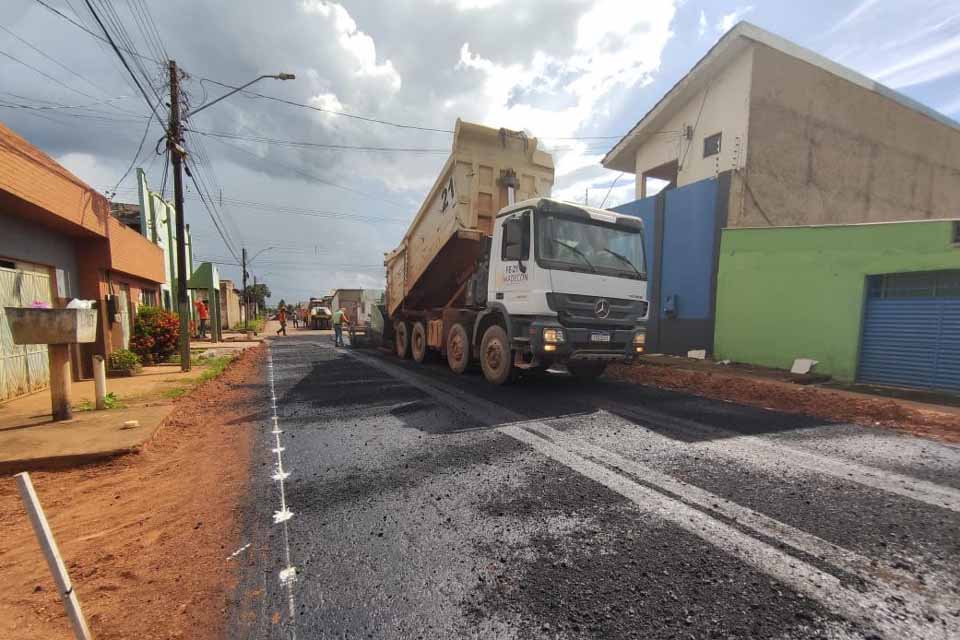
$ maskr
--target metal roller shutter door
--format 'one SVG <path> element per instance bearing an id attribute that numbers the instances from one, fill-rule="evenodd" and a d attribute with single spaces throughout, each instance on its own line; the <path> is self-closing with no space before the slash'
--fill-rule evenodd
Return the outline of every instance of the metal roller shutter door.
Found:
<path id="1" fill-rule="evenodd" d="M 865 383 L 953 391 L 960 391 L 960 286 L 960 272 L 933 272 L 922 274 L 897 274 L 871 278 L 864 318 L 858 381 Z"/>

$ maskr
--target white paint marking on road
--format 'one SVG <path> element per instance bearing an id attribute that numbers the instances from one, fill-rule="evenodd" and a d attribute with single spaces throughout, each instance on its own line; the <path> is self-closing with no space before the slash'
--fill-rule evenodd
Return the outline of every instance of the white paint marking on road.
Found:
<path id="1" fill-rule="evenodd" d="M 234 552 L 229 556 L 225 559 L 228 561 L 233 559 L 251 546 L 251 543 L 247 543 Z"/>
<path id="2" fill-rule="evenodd" d="M 948 638 L 947 631 L 938 624 L 928 622 L 920 612 L 910 611 L 903 607 L 891 607 L 880 593 L 858 593 L 847 588 L 835 577 L 672 498 L 635 482 L 603 466 L 575 454 L 527 429 L 547 426 L 531 421 L 526 428 L 516 425 L 501 427 L 496 430 L 527 444 L 537 451 L 625 497 L 639 507 L 674 524 L 759 571 L 772 577 L 820 603 L 824 607 L 892 638 L 926 640 L 937 637 Z"/>
<path id="3" fill-rule="evenodd" d="M 884 592 L 889 590 L 889 584 L 868 593 L 855 592 L 843 586 L 837 578 L 805 562 L 654 489 L 648 488 L 594 462 L 570 452 L 530 429 L 555 431 L 541 421 L 530 421 L 517 413 L 443 383 L 426 379 L 421 375 L 356 352 L 344 352 L 423 391 L 448 408 L 469 415 L 475 414 L 503 423 L 496 430 L 524 442 L 549 457 L 625 496 L 639 506 L 653 511 L 758 570 L 782 581 L 841 615 L 868 625 L 894 638 L 948 638 L 955 632 L 930 621 L 913 607 L 922 606 L 915 597 L 899 601 L 905 606 L 892 605 L 884 600 Z M 800 551 L 805 546 L 815 550 L 824 541 L 760 514 L 751 523 L 756 526 L 774 526 L 773 530 L 792 535 Z M 841 568 L 855 568 L 857 555 L 834 545 L 835 549 L 820 549 L 822 559 L 843 561 Z M 768 448 L 783 457 L 774 442 Z M 774 533 L 773 539 L 783 538 L 782 533 Z M 909 483 L 920 481 L 903 476 Z M 731 502 L 737 509 L 750 510 Z M 866 579 L 871 577 L 852 572 Z"/>
<path id="4" fill-rule="evenodd" d="M 285 489 L 285 481 L 290 475 L 283 467 L 283 454 L 285 450 L 280 437 L 283 432 L 279 427 L 279 417 L 277 411 L 277 404 L 275 384 L 273 373 L 272 347 L 268 341 L 267 351 L 273 428 L 271 432 L 274 437 L 276 446 L 271 450 L 277 455 L 276 471 L 271 478 L 278 484 L 280 500 L 280 510 L 273 513 L 273 523 L 282 525 L 283 539 L 286 566 L 279 573 L 279 580 L 287 589 L 289 635 L 294 640 L 296 639 L 296 614 L 293 587 L 296 577 L 296 567 L 292 564 L 289 537 L 289 522 L 293 515 L 286 502 Z"/>
<path id="5" fill-rule="evenodd" d="M 602 405 L 617 415 L 641 423 L 675 426 L 682 430 L 714 438 L 708 442 L 693 443 L 688 446 L 700 447 L 725 455 L 755 459 L 758 452 L 769 455 L 789 466 L 797 466 L 816 473 L 821 473 L 960 513 L 960 490 L 854 462 L 820 454 L 795 444 L 753 436 L 747 436 L 687 419 L 677 418 L 647 409 L 604 400 Z M 648 429 L 650 433 L 660 438 L 666 437 Z"/>
<path id="6" fill-rule="evenodd" d="M 573 453 L 608 466 L 614 470 L 629 473 L 642 482 L 655 486 L 657 490 L 672 494 L 688 504 L 717 514 L 767 538 L 779 541 L 813 557 L 818 558 L 847 573 L 867 580 L 886 592 L 886 597 L 898 598 L 910 604 L 914 610 L 938 614 L 944 620 L 953 619 L 952 612 L 958 605 L 958 601 L 939 589 L 922 583 L 909 574 L 865 557 L 818 537 L 711 493 L 694 485 L 679 481 L 650 467 L 597 446 L 567 432 L 558 431 L 539 421 L 515 425 L 531 430 Z M 956 625 L 952 632 L 960 634 L 960 625 Z"/>

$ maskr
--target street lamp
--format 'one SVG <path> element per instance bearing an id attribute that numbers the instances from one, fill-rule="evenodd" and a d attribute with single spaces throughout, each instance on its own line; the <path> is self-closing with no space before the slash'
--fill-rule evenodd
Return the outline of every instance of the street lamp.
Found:
<path id="1" fill-rule="evenodd" d="M 213 105 L 263 79 L 294 80 L 296 75 L 288 73 L 281 73 L 274 75 L 262 75 L 247 83 L 199 107 L 188 114 L 180 114 L 180 73 L 174 60 L 168 60 L 170 83 L 170 102 L 169 127 L 167 133 L 167 143 L 173 169 L 174 197 L 176 214 L 177 260 L 177 307 L 180 319 L 180 331 L 179 346 L 182 371 L 190 371 L 190 347 L 189 324 L 190 308 L 187 285 L 189 274 L 186 267 L 185 217 L 182 176 L 186 153 L 182 146 L 183 122 L 188 117 Z"/>
<path id="2" fill-rule="evenodd" d="M 185 116 L 187 118 L 238 92 L 263 79 L 270 78 L 280 80 L 294 80 L 296 76 L 294 74 L 281 72 L 273 75 L 262 75 L 239 87 L 234 88 L 233 90 L 217 98 L 198 107 Z"/>

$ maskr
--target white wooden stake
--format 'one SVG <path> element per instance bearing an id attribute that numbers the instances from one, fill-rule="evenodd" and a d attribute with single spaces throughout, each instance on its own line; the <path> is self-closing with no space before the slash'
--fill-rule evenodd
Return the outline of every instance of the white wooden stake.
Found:
<path id="1" fill-rule="evenodd" d="M 102 410 L 106 409 L 106 379 L 104 358 L 100 355 L 93 355 L 94 380 L 95 384 L 96 410 Z"/>
<path id="2" fill-rule="evenodd" d="M 72 625 L 76 640 L 92 640 L 93 638 L 83 615 L 78 598 L 74 590 L 53 535 L 27 472 L 16 474 L 17 483 L 20 495 L 30 519 L 36 536 L 55 580 L 58 591 Z"/>

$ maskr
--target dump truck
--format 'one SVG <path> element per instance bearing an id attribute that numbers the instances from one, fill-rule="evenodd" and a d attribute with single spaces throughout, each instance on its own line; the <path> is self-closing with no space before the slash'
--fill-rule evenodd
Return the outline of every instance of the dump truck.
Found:
<path id="1" fill-rule="evenodd" d="M 524 372 L 545 370 L 559 366 L 585 381 L 601 375 L 609 362 L 631 360 L 644 350 L 648 304 L 642 221 L 638 218 L 549 198 L 554 179 L 553 157 L 538 148 L 538 141 L 523 132 L 491 128 L 457 120 L 451 154 L 398 247 L 385 255 L 387 285 L 385 309 L 392 329 L 397 356 L 422 362 L 433 354 L 442 354 L 453 372 L 462 373 L 476 360 L 490 383 L 505 384 Z"/>
<path id="2" fill-rule="evenodd" d="M 332 312 L 329 305 L 325 298 L 315 298 L 311 297 L 309 301 L 308 312 L 310 328 L 316 330 L 330 329 L 332 325 Z"/>

